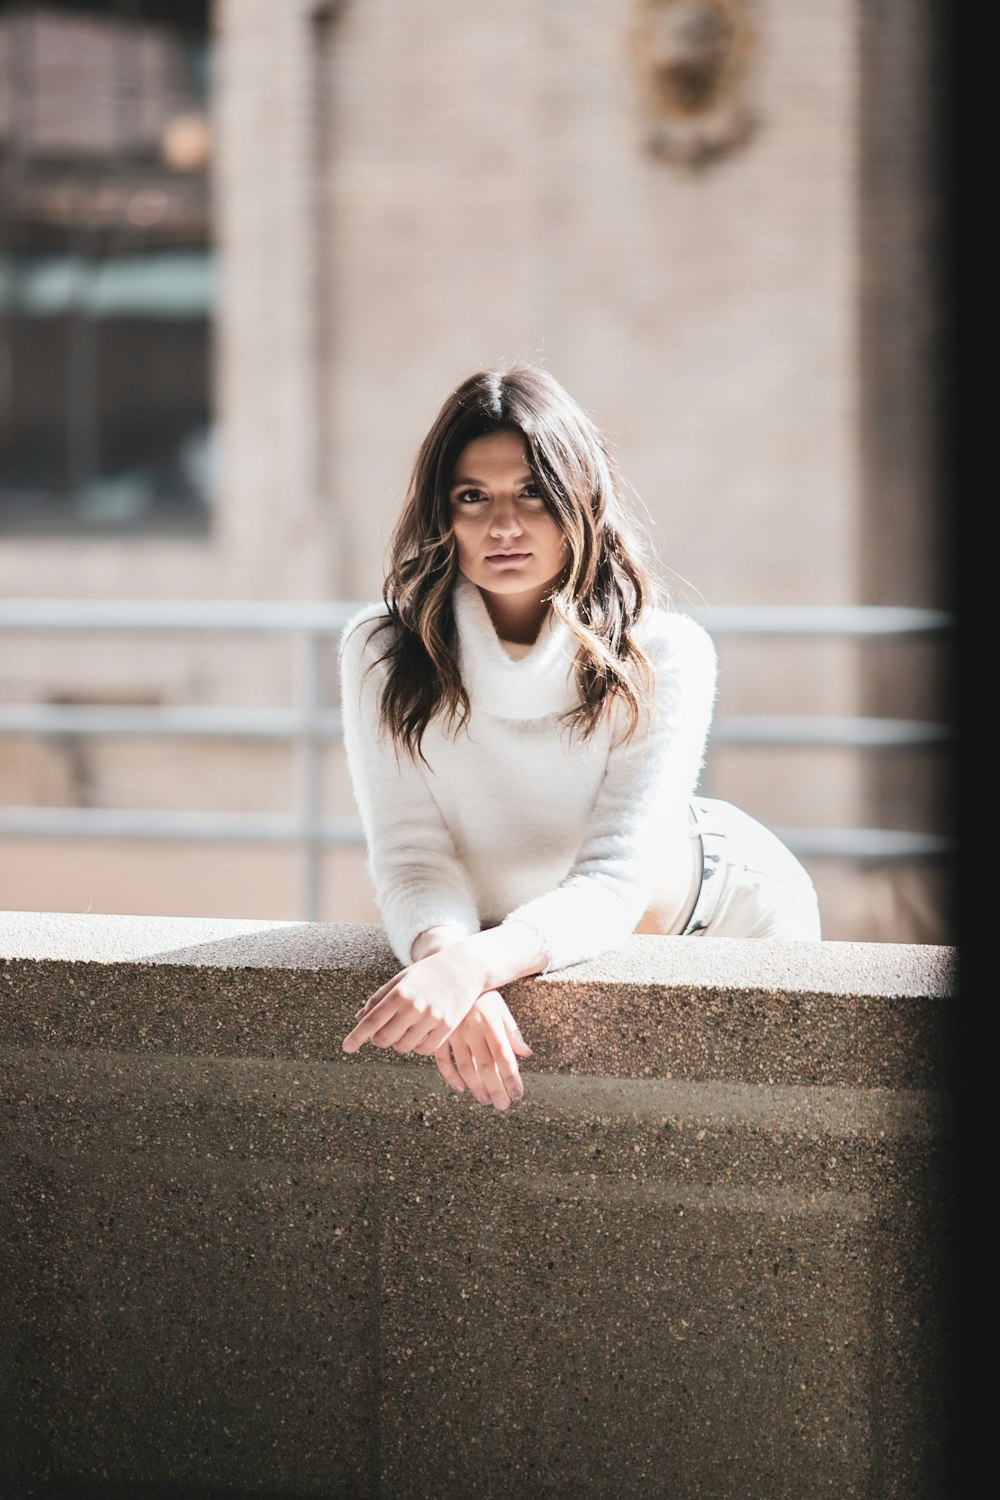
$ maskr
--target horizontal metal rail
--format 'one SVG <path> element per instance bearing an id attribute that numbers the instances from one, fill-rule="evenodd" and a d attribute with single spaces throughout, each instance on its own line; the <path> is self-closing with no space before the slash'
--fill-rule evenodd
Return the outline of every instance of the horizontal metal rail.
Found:
<path id="1" fill-rule="evenodd" d="M 949 855 L 952 851 L 952 840 L 946 836 L 916 831 L 856 828 L 776 828 L 772 831 L 800 858 L 818 857 L 862 861 L 891 862 Z"/>
<path id="2" fill-rule="evenodd" d="M 293 843 L 312 836 L 325 845 L 363 844 L 363 832 L 354 820 L 322 820 L 312 828 L 294 815 L 147 810 L 83 807 L 4 807 L 0 809 L 0 829 L 9 834 L 53 838 L 103 838 L 108 839 L 256 843 Z"/>
<path id="3" fill-rule="evenodd" d="M 118 630 L 163 632 L 212 631 L 246 633 L 308 633 L 328 636 L 338 634 L 351 617 L 364 607 L 361 602 L 240 601 L 234 600 L 73 600 L 20 598 L 0 601 L 0 630 L 51 632 L 85 630 Z"/>
<path id="4" fill-rule="evenodd" d="M 938 723 L 869 717 L 783 716 L 741 716 L 720 717 L 713 725 L 711 735 L 713 744 L 725 744 L 802 747 L 843 747 L 863 749 L 885 749 L 945 745 L 954 737 L 949 727 Z"/>
<path id="5" fill-rule="evenodd" d="M 0 707 L 0 732 L 55 736 L 76 736 L 218 738 L 295 740 L 308 725 L 300 709 L 247 709 L 164 705 L 160 707 L 118 707 L 69 704 L 19 704 Z M 338 740 L 342 732 L 340 711 L 324 710 L 309 727 L 325 740 Z"/>
<path id="6" fill-rule="evenodd" d="M 30 631 L 91 630 L 192 631 L 207 630 L 261 633 L 304 632 L 335 636 L 362 606 L 361 602 L 332 601 L 328 602 L 207 600 L 75 600 L 19 598 L 0 601 L 0 630 Z M 936 609 L 873 605 L 737 605 L 685 609 L 712 634 L 856 637 L 907 636 L 945 631 L 953 624 L 950 614 Z"/>
<path id="7" fill-rule="evenodd" d="M 302 804 L 300 816 L 86 807 L 0 807 L 0 832 L 14 837 L 192 841 L 202 843 L 291 843 L 303 848 L 304 904 L 309 920 L 319 916 L 322 853 L 332 847 L 364 843 L 359 823 L 320 816 L 320 766 L 324 747 L 342 736 L 341 713 L 323 702 L 322 650 L 362 607 L 361 602 L 53 600 L 0 600 L 0 632 L 92 632 L 237 633 L 296 636 L 302 647 L 301 699 L 293 708 L 260 708 L 22 703 L 0 706 L 0 733 L 69 738 L 96 736 L 287 741 L 300 749 Z M 840 637 L 866 640 L 944 633 L 953 622 L 943 611 L 899 606 L 733 606 L 687 610 L 714 636 Z M 871 717 L 722 716 L 713 726 L 712 745 L 856 748 L 867 751 L 943 746 L 952 738 L 949 728 L 941 724 Z M 950 840 L 940 835 L 885 829 L 793 828 L 776 831 L 798 856 L 881 861 L 936 857 L 950 852 Z"/>
<path id="8" fill-rule="evenodd" d="M 296 739 L 306 725 L 301 713 L 293 709 L 253 709 L 176 706 L 152 707 L 112 707 L 70 704 L 19 704 L 0 706 L 0 732 L 69 737 L 75 736 Z M 745 715 L 719 718 L 712 727 L 712 742 L 743 745 L 895 748 L 946 743 L 951 737 L 948 727 L 934 723 L 877 718 Z M 340 711 L 326 709 L 319 714 L 311 727 L 323 740 L 336 741 L 343 735 Z"/>
<path id="9" fill-rule="evenodd" d="M 0 830 L 10 836 L 90 839 L 188 841 L 202 843 L 296 843 L 309 836 L 325 847 L 364 845 L 361 826 L 350 820 L 322 820 L 312 829 L 290 815 L 90 808 L 0 807 Z M 940 835 L 884 829 L 791 828 L 774 830 L 799 857 L 827 857 L 894 861 L 939 856 L 949 852 L 950 840 Z"/>
<path id="10" fill-rule="evenodd" d="M 937 633 L 948 629 L 953 622 L 947 612 L 931 609 L 890 606 L 731 606 L 686 610 L 712 634 L 851 637 L 860 638 L 879 638 Z"/>

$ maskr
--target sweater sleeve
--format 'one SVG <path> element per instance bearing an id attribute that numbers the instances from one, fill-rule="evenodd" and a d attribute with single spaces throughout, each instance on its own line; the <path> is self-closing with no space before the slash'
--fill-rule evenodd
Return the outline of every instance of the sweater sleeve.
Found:
<path id="1" fill-rule="evenodd" d="M 702 767 L 716 690 L 717 656 L 710 635 L 689 616 L 671 614 L 658 616 L 658 626 L 644 644 L 655 677 L 652 712 L 630 741 L 614 747 L 573 867 L 557 888 L 514 909 L 504 920 L 533 926 L 548 957 L 548 970 L 579 962 L 620 944 L 633 932 L 653 896 L 662 874 L 662 831 L 670 818 L 684 817 Z"/>
<path id="2" fill-rule="evenodd" d="M 368 866 L 389 942 L 403 966 L 410 964 L 413 939 L 433 925 L 452 924 L 473 935 L 481 926 L 468 883 L 451 837 L 420 765 L 396 747 L 378 727 L 378 698 L 384 671 L 376 664 L 380 653 L 378 623 L 385 616 L 382 608 L 369 608 L 347 626 L 341 639 L 340 662 L 342 724 L 348 766 L 368 849 Z"/>

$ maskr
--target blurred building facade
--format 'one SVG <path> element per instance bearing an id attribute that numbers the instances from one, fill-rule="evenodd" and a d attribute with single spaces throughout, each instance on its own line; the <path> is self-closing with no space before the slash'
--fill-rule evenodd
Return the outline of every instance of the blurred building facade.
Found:
<path id="1" fill-rule="evenodd" d="M 379 593 L 384 550 L 414 453 L 443 396 L 470 370 L 517 355 L 542 360 L 606 430 L 643 505 L 664 579 L 677 605 L 857 603 L 948 606 L 948 530 L 940 495 L 940 285 L 933 12 L 918 0 L 630 0 L 518 0 L 492 11 L 453 0 L 219 0 L 214 4 L 7 5 L 0 13 L 3 411 L 0 415 L 0 592 L 45 598 L 370 599 Z M 296 917 L 294 854 L 283 850 L 7 839 L 0 889 L 2 906 Z M 282 747 L 6 737 L 0 741 L 0 803 L 276 810 L 288 807 L 295 769 Z M 277 704 L 289 701 L 288 645 L 220 639 L 19 636 L 1 641 L 0 692 L 6 701 Z M 948 829 L 949 768 L 941 752 L 718 747 L 702 786 L 775 825 Z M 720 713 L 946 717 L 947 649 L 937 642 L 721 640 Z M 824 859 L 813 865 L 831 937 L 942 941 L 949 935 L 944 872 L 929 865 L 871 867 Z M 329 854 L 324 917 L 364 921 L 374 913 L 357 850 Z M 350 791 L 335 749 L 323 785 L 328 810 L 350 813 Z"/>

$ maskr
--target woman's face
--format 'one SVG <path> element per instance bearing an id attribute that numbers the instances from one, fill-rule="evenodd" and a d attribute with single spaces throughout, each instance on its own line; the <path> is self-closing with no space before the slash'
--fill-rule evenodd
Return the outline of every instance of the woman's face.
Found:
<path id="1" fill-rule="evenodd" d="M 530 595 L 539 600 L 556 583 L 570 557 L 564 535 L 545 504 L 530 465 L 526 443 L 520 431 L 502 429 L 470 441 L 457 458 L 449 495 L 453 529 L 458 551 L 458 566 L 463 575 L 485 592 L 503 596 Z"/>

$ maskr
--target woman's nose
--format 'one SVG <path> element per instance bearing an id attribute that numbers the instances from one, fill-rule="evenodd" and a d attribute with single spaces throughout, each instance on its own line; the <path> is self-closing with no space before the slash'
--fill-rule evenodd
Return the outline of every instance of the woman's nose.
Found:
<path id="1" fill-rule="evenodd" d="M 516 535 L 520 533 L 521 527 L 516 511 L 512 509 L 507 511 L 497 510 L 491 520 L 490 530 L 492 535 L 499 537 L 509 535 Z"/>

